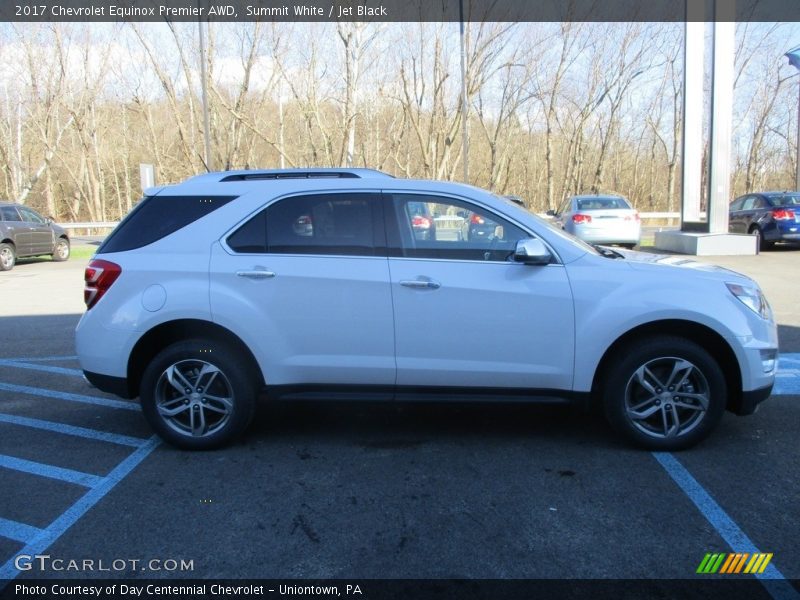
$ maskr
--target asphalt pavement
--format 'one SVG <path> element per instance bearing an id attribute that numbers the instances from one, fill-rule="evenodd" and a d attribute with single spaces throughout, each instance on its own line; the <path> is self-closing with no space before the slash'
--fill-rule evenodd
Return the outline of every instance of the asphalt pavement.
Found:
<path id="1" fill-rule="evenodd" d="M 781 386 L 753 417 L 726 416 L 713 436 L 691 451 L 659 455 L 627 447 L 597 418 L 569 408 L 496 404 L 390 404 L 327 402 L 262 405 L 245 439 L 228 449 L 194 454 L 173 449 L 154 439 L 136 404 L 98 392 L 81 379 L 72 334 L 82 311 L 82 262 L 25 261 L 0 277 L 0 546 L 0 577 L 22 582 L 50 578 L 489 578 L 692 579 L 699 565 L 706 553 L 771 552 L 769 577 L 800 579 L 800 447 L 796 441 L 800 410 L 800 311 L 796 278 L 800 249 L 780 249 L 757 256 L 702 258 L 752 275 L 765 289 L 781 328 Z M 93 570 L 19 569 L 18 556 L 40 553 L 64 562 L 92 560 Z M 98 572 L 97 564 L 122 566 Z"/>

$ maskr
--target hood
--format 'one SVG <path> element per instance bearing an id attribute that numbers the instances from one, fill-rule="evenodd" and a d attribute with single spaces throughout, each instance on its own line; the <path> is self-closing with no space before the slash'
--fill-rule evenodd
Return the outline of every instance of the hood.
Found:
<path id="1" fill-rule="evenodd" d="M 615 248 L 613 249 L 623 256 L 627 264 L 637 270 L 668 268 L 675 269 L 690 269 L 701 274 L 707 275 L 715 279 L 729 279 L 733 277 L 752 281 L 749 277 L 735 271 L 716 265 L 700 262 L 690 257 L 681 255 L 666 255 Z"/>

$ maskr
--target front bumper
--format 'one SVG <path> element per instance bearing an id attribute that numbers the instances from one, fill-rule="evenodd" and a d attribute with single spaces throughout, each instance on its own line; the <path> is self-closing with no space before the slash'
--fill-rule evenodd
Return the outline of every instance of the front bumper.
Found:
<path id="1" fill-rule="evenodd" d="M 773 388 L 773 384 L 769 384 L 768 386 L 754 390 L 742 392 L 741 397 L 736 399 L 736 401 L 729 403 L 728 408 L 730 411 L 739 416 L 745 416 L 755 413 L 759 405 L 770 396 Z"/>

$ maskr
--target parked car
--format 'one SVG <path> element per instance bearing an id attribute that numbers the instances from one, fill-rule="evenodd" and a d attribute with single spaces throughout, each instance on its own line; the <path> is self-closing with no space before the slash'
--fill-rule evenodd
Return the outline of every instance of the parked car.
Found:
<path id="1" fill-rule="evenodd" d="M 411 202 L 406 204 L 406 215 L 411 225 L 416 240 L 431 240 L 436 238 L 436 225 L 428 204 L 424 202 Z"/>
<path id="2" fill-rule="evenodd" d="M 558 211 L 548 211 L 548 215 L 553 216 L 555 220 L 554 225 L 559 226 L 564 230 L 589 243 L 596 244 L 617 244 L 631 249 L 640 243 L 641 236 L 641 225 L 639 213 L 630 204 L 628 200 L 621 196 L 603 195 L 580 195 L 569 198 Z"/>
<path id="3" fill-rule="evenodd" d="M 782 191 L 756 192 L 740 196 L 731 203 L 729 209 L 729 231 L 733 233 L 751 234 L 757 236 L 759 249 L 769 249 L 775 242 L 790 241 L 800 241 L 800 192 Z"/>
<path id="4" fill-rule="evenodd" d="M 0 271 L 11 270 L 15 265 L 18 258 L 46 255 L 50 255 L 54 261 L 66 261 L 70 255 L 70 240 L 65 230 L 56 224 L 51 219 L 46 218 L 27 206 L 4 202 L 0 202 Z"/>
<path id="5" fill-rule="evenodd" d="M 86 379 L 102 390 L 131 398 L 139 396 L 146 419 L 165 440 L 181 448 L 202 449 L 223 446 L 245 431 L 262 390 L 268 399 L 335 398 L 559 401 L 601 406 L 614 429 L 641 446 L 665 451 L 689 447 L 706 437 L 718 424 L 725 410 L 748 415 L 772 392 L 777 360 L 777 329 L 768 303 L 755 281 L 725 269 L 649 254 L 595 249 L 507 200 L 470 186 L 441 182 L 394 179 L 372 170 L 336 169 L 323 171 L 245 171 L 202 174 L 177 185 L 153 188 L 103 243 L 85 271 L 85 311 L 76 330 L 76 349 Z M 477 215 L 496 224 L 491 242 L 452 235 L 420 239 L 411 215 L 422 203 L 436 215 Z M 297 228 L 298 217 L 311 218 L 313 228 Z M 480 328 L 465 322 L 480 317 Z"/>

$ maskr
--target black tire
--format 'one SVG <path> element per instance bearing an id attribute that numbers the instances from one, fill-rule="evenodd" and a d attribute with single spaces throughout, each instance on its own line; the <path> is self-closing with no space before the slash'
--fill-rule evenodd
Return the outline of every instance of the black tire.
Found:
<path id="1" fill-rule="evenodd" d="M 610 366 L 603 388 L 603 400 L 606 417 L 613 428 L 636 445 L 652 450 L 667 451 L 686 449 L 705 439 L 718 424 L 725 410 L 727 389 L 723 371 L 715 359 L 704 348 L 686 339 L 667 335 L 649 338 L 629 344 L 619 352 L 619 359 Z M 680 385 L 670 387 L 673 382 Z"/>
<path id="2" fill-rule="evenodd" d="M 63 238 L 59 238 L 56 242 L 52 256 L 52 260 L 56 262 L 62 262 L 68 260 L 71 252 L 70 243 L 67 239 Z"/>
<path id="3" fill-rule="evenodd" d="M 0 243 L 0 271 L 9 271 L 15 266 L 17 257 L 14 245 L 6 243 Z"/>
<path id="4" fill-rule="evenodd" d="M 756 236 L 757 240 L 757 247 L 759 251 L 763 251 L 772 248 L 774 243 L 769 241 L 765 240 L 762 232 L 760 228 L 756 226 L 754 226 L 749 233 Z"/>
<path id="5" fill-rule="evenodd" d="M 187 450 L 207 450 L 225 446 L 244 432 L 252 419 L 259 390 L 259 378 L 237 352 L 225 344 L 199 339 L 193 339 L 172 344 L 163 350 L 150 361 L 143 374 L 140 387 L 140 400 L 145 417 L 156 432 L 171 445 Z M 163 411 L 173 411 L 173 415 L 164 415 Z"/>

